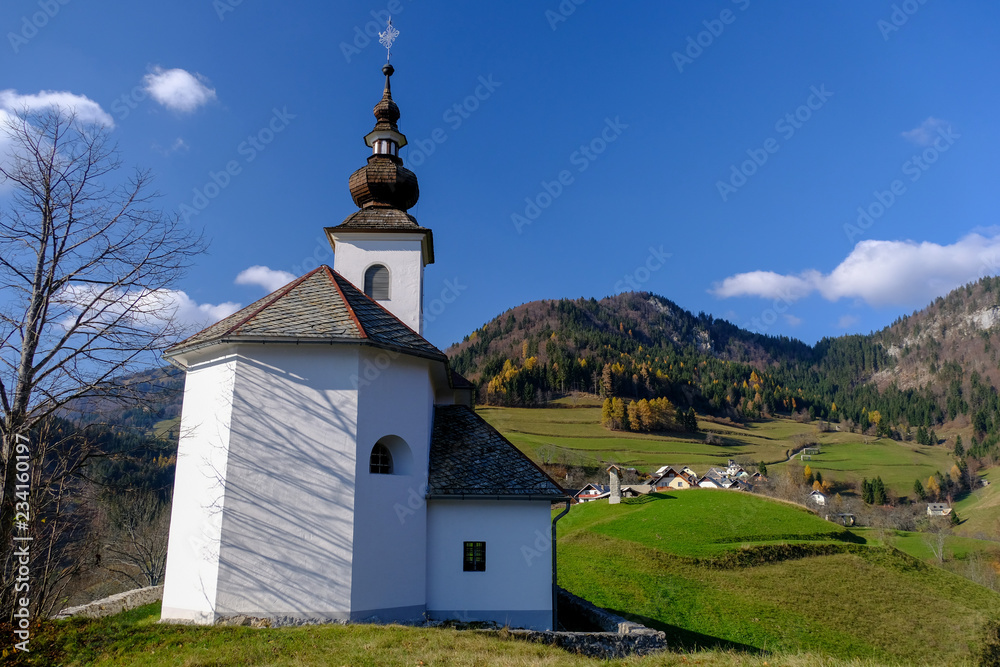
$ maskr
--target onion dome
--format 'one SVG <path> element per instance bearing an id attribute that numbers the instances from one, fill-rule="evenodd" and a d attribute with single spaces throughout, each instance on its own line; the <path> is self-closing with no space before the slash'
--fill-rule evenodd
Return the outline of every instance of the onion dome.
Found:
<path id="1" fill-rule="evenodd" d="M 373 109 L 376 120 L 375 128 L 365 137 L 365 143 L 374 150 L 366 165 L 353 173 L 348 181 L 352 198 L 357 206 L 363 209 L 371 207 L 387 207 L 405 211 L 414 206 L 419 198 L 419 190 L 416 174 L 402 166 L 402 160 L 398 156 L 399 149 L 407 144 L 406 137 L 398 131 L 397 122 L 400 115 L 398 107 L 391 97 L 390 78 L 395 69 L 389 64 L 382 67 L 386 80 L 382 98 Z"/>

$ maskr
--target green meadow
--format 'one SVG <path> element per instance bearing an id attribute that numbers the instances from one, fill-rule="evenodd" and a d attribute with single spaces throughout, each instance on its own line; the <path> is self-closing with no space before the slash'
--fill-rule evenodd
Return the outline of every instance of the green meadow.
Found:
<path id="1" fill-rule="evenodd" d="M 667 633 L 673 645 L 691 650 L 712 649 L 773 656 L 780 665 L 780 656 L 805 652 L 839 658 L 906 664 L 967 664 L 972 658 L 979 629 L 988 619 L 1000 617 L 1000 595 L 893 549 L 868 545 L 868 539 L 820 520 L 797 507 L 746 494 L 690 490 L 626 501 L 621 506 L 594 502 L 575 507 L 559 524 L 560 585 L 600 605 Z M 733 520 L 742 516 L 754 517 L 747 521 Z"/>
<path id="2" fill-rule="evenodd" d="M 793 460 L 796 465 L 809 465 L 828 479 L 860 483 L 863 478 L 881 476 L 888 488 L 898 495 L 910 495 L 915 479 L 927 480 L 936 471 L 948 472 L 953 462 L 950 452 L 943 446 L 923 446 L 915 443 L 871 438 L 845 432 L 819 433 L 815 424 L 797 422 L 789 419 L 772 419 L 743 426 L 699 420 L 699 434 L 645 434 L 610 431 L 600 425 L 600 407 L 523 408 L 478 407 L 479 414 L 536 461 L 598 467 L 612 462 L 650 472 L 663 465 L 688 465 L 700 473 L 711 466 L 724 465 L 729 458 L 767 462 L 770 471 L 781 470 L 799 437 L 813 437 L 820 445 L 820 453 L 803 462 L 796 456 Z M 705 436 L 712 432 L 722 440 L 721 444 L 706 444 Z"/>

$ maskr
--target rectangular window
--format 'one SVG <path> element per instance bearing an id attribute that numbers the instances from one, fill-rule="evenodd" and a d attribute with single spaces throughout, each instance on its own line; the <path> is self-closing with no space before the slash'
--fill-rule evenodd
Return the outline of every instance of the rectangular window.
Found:
<path id="1" fill-rule="evenodd" d="M 486 571 L 486 549 L 485 542 L 464 542 L 464 552 L 463 571 L 482 572 Z"/>

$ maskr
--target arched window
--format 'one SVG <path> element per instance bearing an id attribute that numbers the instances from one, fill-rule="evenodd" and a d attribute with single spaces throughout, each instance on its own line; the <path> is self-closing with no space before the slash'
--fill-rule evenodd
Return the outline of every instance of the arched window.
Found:
<path id="1" fill-rule="evenodd" d="M 372 450 L 370 458 L 370 473 L 375 474 L 393 474 L 393 461 L 392 456 L 388 448 L 384 444 L 376 443 Z"/>
<path id="2" fill-rule="evenodd" d="M 389 300 L 389 271 L 385 266 L 376 264 L 368 268 L 365 273 L 364 280 L 364 293 L 371 298 L 375 300 Z"/>

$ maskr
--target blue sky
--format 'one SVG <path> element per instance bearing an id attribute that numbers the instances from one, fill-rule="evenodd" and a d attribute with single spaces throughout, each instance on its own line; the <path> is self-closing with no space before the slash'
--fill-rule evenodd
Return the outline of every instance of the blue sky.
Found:
<path id="1" fill-rule="evenodd" d="M 393 91 L 410 144 L 400 154 L 420 178 L 421 200 L 411 213 L 434 232 L 436 261 L 425 273 L 426 338 L 443 348 L 508 308 L 534 299 L 607 295 L 635 288 L 662 294 L 695 313 L 704 311 L 751 329 L 806 340 L 878 329 L 960 284 L 1000 272 L 1000 189 L 997 178 L 1000 47 L 1000 4 L 982 1 L 763 2 L 759 0 L 627 3 L 576 0 L 492 3 L 447 3 L 404 0 L 266 3 L 259 0 L 189 0 L 161 3 L 8 0 L 0 6 L 0 114 L 21 105 L 70 104 L 111 128 L 126 163 L 152 169 L 163 207 L 205 230 L 211 245 L 175 294 L 181 315 L 198 324 L 257 299 L 289 277 L 333 260 L 321 231 L 354 212 L 346 180 L 370 152 L 361 139 L 373 127 L 372 107 L 380 98 L 385 51 L 371 34 L 391 9 L 400 35 L 393 49 Z"/>

